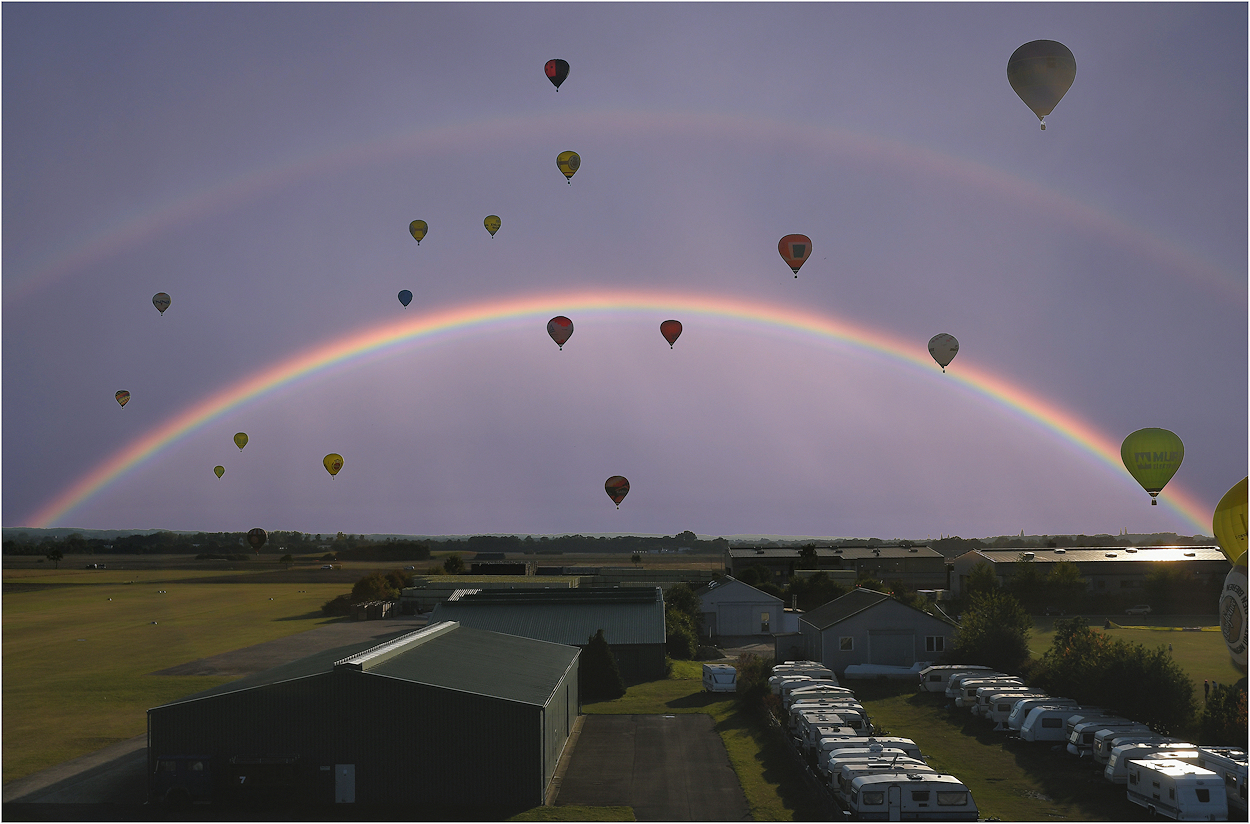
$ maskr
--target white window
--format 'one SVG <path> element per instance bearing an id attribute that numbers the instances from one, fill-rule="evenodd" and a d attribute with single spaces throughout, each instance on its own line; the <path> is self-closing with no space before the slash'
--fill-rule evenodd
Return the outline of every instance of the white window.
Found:
<path id="1" fill-rule="evenodd" d="M 926 651 L 931 652 L 944 652 L 944 636 L 926 636 Z"/>

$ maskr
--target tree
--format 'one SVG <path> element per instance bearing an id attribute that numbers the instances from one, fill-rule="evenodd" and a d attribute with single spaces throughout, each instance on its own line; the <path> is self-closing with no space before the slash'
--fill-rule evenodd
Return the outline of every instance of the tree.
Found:
<path id="1" fill-rule="evenodd" d="M 641 562 L 641 557 L 638 553 L 634 553 L 631 557 L 631 561 L 635 567 L 640 566 Z"/>
<path id="2" fill-rule="evenodd" d="M 1046 580 L 1035 561 L 1022 553 L 1014 573 L 1005 585 L 1006 590 L 1024 605 L 1026 609 L 1033 613 L 1038 612 L 1046 593 Z"/>
<path id="3" fill-rule="evenodd" d="M 972 596 L 970 607 L 964 611 L 955 639 L 953 654 L 960 662 L 985 665 L 1004 672 L 1017 672 L 1029 656 L 1028 643 L 1033 621 L 1019 602 L 1011 595 L 996 590 Z"/>
<path id="4" fill-rule="evenodd" d="M 795 598 L 799 608 L 806 611 L 810 611 L 830 601 L 847 593 L 847 589 L 828 576 L 825 571 L 821 570 L 808 576 L 792 578 L 789 590 L 789 596 Z"/>
<path id="5" fill-rule="evenodd" d="M 688 583 L 680 583 L 669 588 L 665 593 L 666 651 L 670 657 L 685 660 L 693 659 L 697 652 L 699 634 L 701 627 L 700 601 L 693 588 Z"/>
<path id="6" fill-rule="evenodd" d="M 1087 582 L 1081 575 L 1077 564 L 1066 560 L 1052 564 L 1046 579 L 1046 588 L 1050 596 L 1064 612 L 1073 611 L 1079 603 L 1087 588 Z"/>
<path id="7" fill-rule="evenodd" d="M 999 588 L 999 583 L 996 575 L 989 563 L 982 561 L 974 565 L 970 571 L 963 587 L 965 594 L 972 596 L 996 592 Z"/>
<path id="8" fill-rule="evenodd" d="M 465 568 L 465 563 L 458 553 L 453 553 L 445 559 L 443 566 L 444 571 L 448 574 L 460 574 L 464 572 Z"/>
<path id="9" fill-rule="evenodd" d="M 624 696 L 626 689 L 616 659 L 604 636 L 604 631 L 600 628 L 588 641 L 580 656 L 579 667 L 579 690 L 582 701 L 610 700 Z"/>
<path id="10" fill-rule="evenodd" d="M 280 563 L 286 563 L 288 564 L 293 563 L 293 554 L 286 554 L 281 557 Z"/>
<path id="11" fill-rule="evenodd" d="M 357 581 L 352 590 L 352 603 L 359 603 L 374 601 L 395 600 L 398 596 L 398 591 L 392 584 L 385 573 L 375 572 Z"/>
<path id="12" fill-rule="evenodd" d="M 1214 746 L 1234 746 L 1246 750 L 1248 741 L 1247 726 L 1247 692 L 1244 686 L 1221 686 L 1214 687 L 1208 697 L 1201 716 L 1199 740 L 1202 744 Z"/>
<path id="13" fill-rule="evenodd" d="M 59 548 L 55 548 L 46 554 L 46 559 L 54 561 L 54 569 L 59 569 L 59 561 L 63 559 L 63 553 Z"/>
<path id="14" fill-rule="evenodd" d="M 818 562 L 817 549 L 815 543 L 809 543 L 802 546 L 799 551 L 799 562 L 798 567 L 807 569 L 818 568 Z"/>

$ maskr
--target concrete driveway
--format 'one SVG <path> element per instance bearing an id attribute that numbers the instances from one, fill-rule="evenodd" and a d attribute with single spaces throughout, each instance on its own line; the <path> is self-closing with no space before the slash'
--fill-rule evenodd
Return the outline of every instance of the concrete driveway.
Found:
<path id="1" fill-rule="evenodd" d="M 587 715 L 584 720 L 555 804 L 600 806 L 613 805 L 631 806 L 638 821 L 731 821 L 750 820 L 749 807 L 728 758 L 727 752 L 710 716 L 700 713 L 673 715 Z"/>

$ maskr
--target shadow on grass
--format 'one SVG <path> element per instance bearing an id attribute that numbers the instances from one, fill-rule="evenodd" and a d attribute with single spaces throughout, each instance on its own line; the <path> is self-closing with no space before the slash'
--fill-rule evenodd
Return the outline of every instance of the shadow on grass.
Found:
<path id="1" fill-rule="evenodd" d="M 346 616 L 326 616 L 319 608 L 299 615 L 284 616 L 273 620 L 280 621 L 300 621 L 321 618 L 326 619 L 320 623 L 324 624 L 346 620 Z"/>
<path id="2" fill-rule="evenodd" d="M 809 821 L 826 820 L 827 816 L 802 777 L 799 766 L 783 740 L 781 730 L 768 726 L 764 720 L 739 708 L 727 718 L 714 724 L 716 731 L 726 740 L 741 736 L 750 737 L 757 752 L 755 759 L 759 762 L 763 781 L 776 786 L 776 791 L 784 807 L 792 812 L 794 820 Z"/>
<path id="3" fill-rule="evenodd" d="M 698 692 L 688 695 L 679 697 L 666 702 L 665 705 L 673 709 L 702 709 L 725 700 L 726 694 L 722 693 L 718 694 L 703 692 Z"/>

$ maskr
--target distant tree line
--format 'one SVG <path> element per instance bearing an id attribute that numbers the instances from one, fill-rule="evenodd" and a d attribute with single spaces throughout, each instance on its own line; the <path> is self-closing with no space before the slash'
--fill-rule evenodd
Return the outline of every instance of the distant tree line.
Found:
<path id="1" fill-rule="evenodd" d="M 189 554 L 209 559 L 216 557 L 236 560 L 257 555 L 246 541 L 247 532 L 183 533 L 161 531 L 148 534 L 134 534 L 109 538 L 87 538 L 78 532 L 59 538 L 44 536 L 36 538 L 20 531 L 14 538 L 3 541 L 3 553 L 7 555 L 34 555 L 48 557 L 55 551 L 62 557 L 73 554 Z M 426 560 L 431 556 L 428 543 L 408 539 L 392 538 L 377 540 L 341 533 L 331 536 L 278 530 L 268 532 L 268 543 L 260 550 L 261 555 L 317 554 L 327 550 L 339 560 L 383 561 Z"/>

